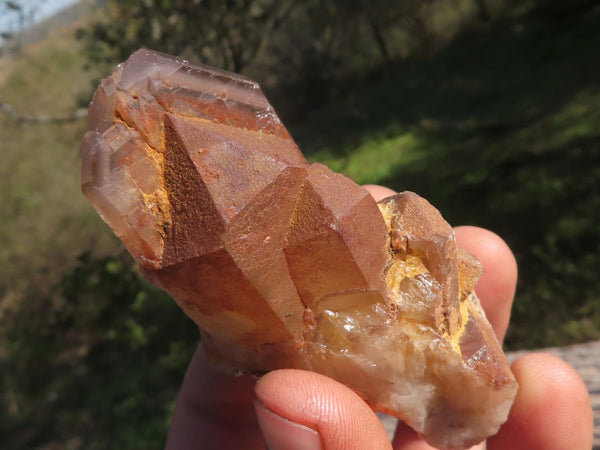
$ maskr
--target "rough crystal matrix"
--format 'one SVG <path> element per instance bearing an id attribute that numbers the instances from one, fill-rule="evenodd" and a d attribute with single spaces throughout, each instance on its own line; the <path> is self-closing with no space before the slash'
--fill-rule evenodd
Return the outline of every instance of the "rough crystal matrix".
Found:
<path id="1" fill-rule="evenodd" d="M 321 372 L 350 386 L 377 410 L 389 413 L 405 421 L 433 445 L 442 448 L 466 448 L 495 433 L 508 414 L 518 388 L 501 349 L 473 291 L 483 269 L 473 257 L 456 246 L 453 231 L 435 208 L 416 194 L 405 192 L 375 203 L 368 193 L 354 182 L 320 164 L 308 164 L 257 85 L 243 77 L 146 50 L 139 50 L 102 82 L 89 108 L 89 129 L 83 144 L 82 190 L 139 263 L 147 277 L 169 292 L 200 328 L 205 352 L 214 363 L 237 372 L 263 373 L 276 368 L 298 368 Z"/>

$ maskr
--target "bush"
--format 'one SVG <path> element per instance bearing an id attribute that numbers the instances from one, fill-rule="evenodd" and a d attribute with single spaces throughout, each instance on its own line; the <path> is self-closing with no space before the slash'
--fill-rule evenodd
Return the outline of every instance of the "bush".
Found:
<path id="1" fill-rule="evenodd" d="M 93 258 L 90 254 L 83 254 L 73 272 L 66 275 L 47 297 L 37 297 L 34 287 L 25 299 L 26 305 L 6 319 L 10 326 L 3 338 L 6 350 L 2 356 L 2 390 L 5 394 L 2 422 L 5 448 L 32 448 L 45 443 L 44 448 L 141 449 L 155 448 L 165 437 L 174 400 L 185 369 L 199 338 L 195 325 L 189 321 L 169 297 L 144 281 L 135 270 L 129 256 Z"/>

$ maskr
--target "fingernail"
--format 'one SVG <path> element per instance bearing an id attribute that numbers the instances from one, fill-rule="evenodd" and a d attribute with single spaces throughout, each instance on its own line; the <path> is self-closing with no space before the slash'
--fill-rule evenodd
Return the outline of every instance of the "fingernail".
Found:
<path id="1" fill-rule="evenodd" d="M 265 407 L 258 399 L 255 404 L 256 413 L 268 450 L 324 450 L 319 433 L 315 430 L 308 427 L 291 421 L 273 412 Z"/>

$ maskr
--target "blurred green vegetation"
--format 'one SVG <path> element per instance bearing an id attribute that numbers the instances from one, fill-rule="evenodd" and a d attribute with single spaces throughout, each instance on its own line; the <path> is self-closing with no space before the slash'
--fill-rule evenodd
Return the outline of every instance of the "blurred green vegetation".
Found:
<path id="1" fill-rule="evenodd" d="M 293 130 L 299 144 L 312 160 L 320 161 L 362 183 L 381 183 L 398 190 L 413 190 L 433 202 L 451 224 L 473 224 L 489 228 L 504 237 L 516 254 L 521 272 L 512 324 L 506 340 L 509 348 L 532 348 L 600 338 L 600 210 L 600 60 L 593 55 L 600 46 L 600 16 L 597 12 L 563 17 L 559 20 L 529 14 L 462 35 L 434 58 L 400 67 L 387 79 L 358 92 L 346 100 L 315 113 L 311 120 Z"/>
<path id="2" fill-rule="evenodd" d="M 455 0 L 400 2 L 380 0 L 274 2 L 267 0 L 207 1 L 200 16 L 194 0 L 150 1 L 112 2 L 92 18 L 0 60 L 0 102 L 12 105 L 21 115 L 63 117 L 86 105 L 96 82 L 135 47 L 146 46 L 184 55 L 190 59 L 238 69 L 260 81 L 306 155 L 344 173 L 360 183 L 382 183 L 399 190 L 412 190 L 431 200 L 451 223 L 486 226 L 504 237 L 516 253 L 520 268 L 519 287 L 507 343 L 513 349 L 566 344 L 600 338 L 600 105 L 600 2 L 539 0 L 530 2 Z M 84 121 L 32 123 L 0 113 L 0 220 L 0 393 L 0 442 L 8 449 L 155 448 L 163 445 L 171 409 L 186 365 L 197 343 L 198 332 L 173 301 L 140 277 L 129 256 L 79 192 L 79 143 L 86 127 Z M 237 32 L 243 23 L 245 40 Z"/>
<path id="3" fill-rule="evenodd" d="M 87 252 L 78 259 L 78 265 L 42 298 L 27 296 L 28 304 L 4 317 L 10 324 L 3 337 L 3 391 L 6 408 L 1 409 L 0 434 L 9 436 L 3 448 L 79 448 L 94 449 L 117 448 L 146 449 L 158 447 L 163 440 L 182 374 L 196 346 L 197 330 L 191 322 L 185 319 L 177 308 L 164 308 L 172 302 L 167 295 L 143 282 L 133 269 L 131 259 L 122 255 L 94 258 Z"/>

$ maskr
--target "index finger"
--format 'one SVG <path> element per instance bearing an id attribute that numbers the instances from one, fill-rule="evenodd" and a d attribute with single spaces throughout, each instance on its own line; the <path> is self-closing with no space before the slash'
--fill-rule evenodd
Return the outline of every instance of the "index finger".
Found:
<path id="1" fill-rule="evenodd" d="M 484 274 L 476 286 L 475 290 L 490 322 L 500 342 L 504 339 L 509 321 L 516 288 L 518 270 L 515 258 L 507 244 L 496 234 L 488 230 L 471 226 L 455 227 L 457 244 L 475 256 L 482 264 L 484 268 Z"/>
<path id="2" fill-rule="evenodd" d="M 211 449 L 234 448 L 259 449 L 264 447 L 264 442 L 259 429 L 253 406 L 255 378 L 248 376 L 231 376 L 220 373 L 209 364 L 200 345 L 192 358 L 185 375 L 181 390 L 177 398 L 165 449 L 172 450 L 194 448 Z"/>

